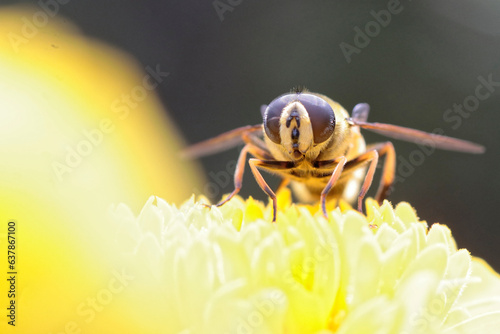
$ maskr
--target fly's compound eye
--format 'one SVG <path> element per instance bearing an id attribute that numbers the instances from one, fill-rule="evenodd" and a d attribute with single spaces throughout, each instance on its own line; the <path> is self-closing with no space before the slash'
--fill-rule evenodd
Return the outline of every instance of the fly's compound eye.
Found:
<path id="1" fill-rule="evenodd" d="M 296 98 L 296 94 L 287 94 L 279 97 L 272 101 L 267 107 L 263 115 L 263 119 L 264 129 L 266 134 L 270 140 L 277 144 L 281 144 L 280 129 L 280 122 L 281 114 L 284 108 L 295 98 Z"/>
<path id="2" fill-rule="evenodd" d="M 294 101 L 298 101 L 305 107 L 310 119 L 313 132 L 313 137 L 314 143 L 318 144 L 323 142 L 330 138 L 334 131 L 335 127 L 335 116 L 332 107 L 323 99 L 315 95 L 300 93 L 298 94 L 286 94 L 277 98 L 270 103 L 263 114 L 264 129 L 268 137 L 275 143 L 281 144 L 280 131 L 280 119 L 284 108 L 290 103 Z"/>
<path id="3" fill-rule="evenodd" d="M 318 144 L 324 142 L 332 136 L 335 128 L 335 114 L 330 104 L 320 97 L 310 94 L 301 94 L 297 96 L 298 101 L 304 106 L 308 113 L 311 122 L 313 133 L 314 143 Z"/>

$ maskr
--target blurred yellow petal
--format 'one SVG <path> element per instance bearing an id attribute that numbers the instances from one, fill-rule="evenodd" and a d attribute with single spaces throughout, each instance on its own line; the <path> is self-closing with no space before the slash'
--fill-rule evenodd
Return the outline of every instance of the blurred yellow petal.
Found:
<path id="1" fill-rule="evenodd" d="M 135 213 L 152 193 L 173 202 L 182 203 L 201 183 L 191 163 L 179 161 L 175 153 L 181 145 L 174 126 L 170 124 L 153 86 L 159 87 L 168 80 L 168 64 L 139 64 L 129 56 L 103 43 L 81 36 L 73 25 L 61 15 L 49 16 L 39 7 L 23 7 L 13 6 L 0 8 L 0 139 L 0 229 L 0 244 L 4 253 L 8 221 L 15 221 L 17 225 L 17 279 L 16 283 L 17 325 L 13 329 L 3 318 L 0 327 L 2 333 L 15 329 L 17 333 L 103 332 L 137 332 L 144 327 L 141 323 L 122 322 L 130 310 L 119 301 L 126 296 L 132 278 L 120 256 L 111 252 L 108 236 L 112 230 L 104 216 L 110 204 L 125 201 Z M 145 229 L 156 234 L 161 223 L 149 215 L 144 217 Z M 3 277 L 1 285 L 0 304 L 2 308 L 9 303 Z M 121 242 L 130 245 L 138 226 L 130 225 L 131 231 L 121 231 L 129 237 Z M 157 254 L 152 248 L 146 253 Z"/>

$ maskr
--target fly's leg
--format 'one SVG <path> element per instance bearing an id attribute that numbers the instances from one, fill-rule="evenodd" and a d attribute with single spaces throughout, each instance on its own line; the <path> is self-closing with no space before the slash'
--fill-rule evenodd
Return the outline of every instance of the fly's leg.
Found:
<path id="1" fill-rule="evenodd" d="M 237 163 L 234 176 L 234 185 L 235 189 L 223 200 L 222 200 L 214 206 L 220 207 L 236 195 L 241 190 L 244 171 L 246 161 L 247 153 L 260 157 L 261 156 L 265 156 L 267 153 L 250 143 L 247 143 L 243 148 L 240 153 Z"/>
<path id="2" fill-rule="evenodd" d="M 365 196 L 372 183 L 374 174 L 380 157 L 384 156 L 385 157 L 381 180 L 376 197 L 376 199 L 380 204 L 386 196 L 388 191 L 393 183 L 395 175 L 395 167 L 396 161 L 394 148 L 391 142 L 386 142 L 373 145 L 367 148 L 366 152 L 351 160 L 345 165 L 345 172 L 350 171 L 361 166 L 369 162 L 370 164 L 360 191 L 358 198 L 358 210 L 362 212 L 362 203 Z"/>
<path id="3" fill-rule="evenodd" d="M 261 160 L 251 158 L 253 159 L 249 159 L 249 164 L 252 172 L 258 184 L 263 191 L 271 198 L 273 205 L 273 222 L 276 222 L 277 202 L 276 195 L 266 182 L 263 177 L 258 168 L 262 168 L 270 170 L 284 170 L 293 168 L 296 165 L 290 161 Z"/>
<path id="4" fill-rule="evenodd" d="M 377 144 L 373 148 L 378 151 L 379 156 L 385 156 L 384 165 L 382 172 L 382 175 L 379 187 L 376 195 L 376 199 L 380 205 L 385 198 L 386 198 L 387 194 L 393 183 L 395 178 L 396 158 L 395 150 L 393 144 L 390 142 L 383 143 Z"/>
<path id="5" fill-rule="evenodd" d="M 320 200 L 322 212 L 324 217 L 328 219 L 328 215 L 326 209 L 326 199 L 328 194 L 339 178 L 343 170 L 346 163 L 347 163 L 347 159 L 344 155 L 340 157 L 332 160 L 324 161 L 317 161 L 315 165 L 319 168 L 327 168 L 335 166 L 333 171 L 327 184 L 321 193 Z"/>
<path id="6" fill-rule="evenodd" d="M 379 157 L 377 150 L 370 150 L 360 155 L 354 159 L 349 162 L 350 164 L 357 165 L 361 165 L 365 163 L 370 162 L 370 163 L 358 196 L 358 211 L 362 212 L 362 208 L 363 200 L 372 183 L 373 179 L 376 169 Z"/>

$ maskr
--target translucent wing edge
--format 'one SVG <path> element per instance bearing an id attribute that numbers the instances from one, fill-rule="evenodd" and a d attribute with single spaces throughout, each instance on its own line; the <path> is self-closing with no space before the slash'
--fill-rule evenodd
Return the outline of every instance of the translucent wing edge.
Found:
<path id="1" fill-rule="evenodd" d="M 358 121 L 354 119 L 350 119 L 351 124 L 355 125 L 373 132 L 392 138 L 396 139 L 433 147 L 439 149 L 476 154 L 480 154 L 485 152 L 485 147 L 481 145 L 469 141 L 432 133 L 400 126 L 382 123 L 371 123 Z"/>
<path id="2" fill-rule="evenodd" d="M 231 130 L 214 137 L 189 146 L 181 151 L 181 157 L 186 158 L 196 158 L 215 154 L 232 148 L 244 143 L 243 135 L 253 133 L 251 134 L 256 134 L 260 131 L 262 131 L 262 123 L 257 125 L 249 126 L 245 126 Z"/>

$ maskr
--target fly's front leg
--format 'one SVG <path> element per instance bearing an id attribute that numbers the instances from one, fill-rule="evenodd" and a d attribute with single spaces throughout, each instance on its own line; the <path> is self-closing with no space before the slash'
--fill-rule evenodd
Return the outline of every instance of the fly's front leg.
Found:
<path id="1" fill-rule="evenodd" d="M 246 161 L 247 153 L 251 154 L 258 157 L 267 155 L 267 153 L 250 143 L 247 143 L 243 148 L 240 153 L 237 163 L 234 176 L 234 185 L 235 189 L 223 200 L 216 204 L 217 207 L 220 207 L 236 195 L 241 190 L 244 171 Z"/>
<path id="2" fill-rule="evenodd" d="M 273 222 L 277 221 L 276 220 L 277 206 L 277 200 L 275 194 L 266 182 L 263 177 L 258 168 L 262 168 L 275 171 L 282 170 L 290 169 L 296 166 L 294 163 L 290 161 L 261 160 L 257 159 L 249 159 L 249 164 L 252 172 L 258 184 L 263 191 L 271 198 L 273 205 Z"/>
<path id="3" fill-rule="evenodd" d="M 246 144 L 251 144 L 255 147 L 254 148 L 259 150 L 258 155 L 255 156 L 261 159 L 270 160 L 274 159 L 273 158 L 273 157 L 267 148 L 267 147 L 264 141 L 254 134 L 252 133 L 246 133 L 242 135 L 242 138 Z"/>
<path id="4" fill-rule="evenodd" d="M 347 161 L 347 159 L 344 155 L 340 157 L 332 160 L 324 161 L 318 161 L 315 163 L 315 167 L 320 168 L 327 168 L 335 166 L 331 176 L 327 184 L 321 193 L 320 202 L 323 215 L 326 219 L 328 216 L 326 209 L 326 199 L 328 194 L 340 176 Z"/>

